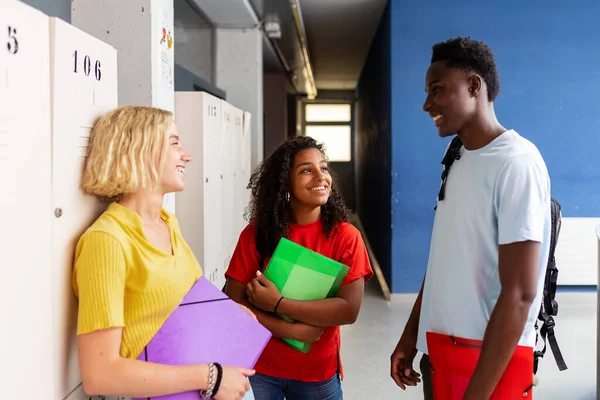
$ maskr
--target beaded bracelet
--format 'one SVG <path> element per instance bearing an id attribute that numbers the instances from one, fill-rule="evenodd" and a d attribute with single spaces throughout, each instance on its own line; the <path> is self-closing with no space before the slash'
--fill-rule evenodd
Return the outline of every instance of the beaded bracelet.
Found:
<path id="1" fill-rule="evenodd" d="M 213 392 L 215 388 L 215 381 L 214 377 L 215 371 L 215 364 L 210 362 L 209 366 L 209 370 L 208 385 L 206 390 L 200 391 L 200 394 L 203 399 L 209 399 L 213 396 Z"/>

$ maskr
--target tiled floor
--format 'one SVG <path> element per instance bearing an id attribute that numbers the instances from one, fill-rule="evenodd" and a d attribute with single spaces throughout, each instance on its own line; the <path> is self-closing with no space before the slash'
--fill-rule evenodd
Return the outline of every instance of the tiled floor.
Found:
<path id="1" fill-rule="evenodd" d="M 368 285 L 361 313 L 355 325 L 342 328 L 342 357 L 346 376 L 343 385 L 345 400 L 386 400 L 390 399 L 407 400 L 423 399 L 421 386 L 408 388 L 406 392 L 397 387 L 390 377 L 390 367 L 389 358 L 403 329 L 415 299 L 415 295 L 394 295 L 389 305 L 378 291 L 377 283 L 374 279 Z M 560 292 L 556 295 L 560 306 L 556 329 L 557 338 L 569 369 L 560 373 L 557 367 L 549 347 L 545 357 L 540 361 L 539 384 L 534 391 L 534 398 L 541 400 L 591 400 L 596 398 L 596 293 L 582 293 Z"/>

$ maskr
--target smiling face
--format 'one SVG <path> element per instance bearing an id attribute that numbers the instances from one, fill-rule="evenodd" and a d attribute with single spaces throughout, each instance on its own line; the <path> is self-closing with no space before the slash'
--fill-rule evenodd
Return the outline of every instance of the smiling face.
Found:
<path id="1" fill-rule="evenodd" d="M 161 181 L 161 185 L 163 193 L 178 192 L 183 190 L 185 186 L 184 182 L 185 174 L 185 165 L 192 160 L 191 155 L 185 152 L 181 144 L 181 140 L 177 125 L 173 122 L 167 131 L 167 148 L 165 154 L 165 161 Z"/>
<path id="2" fill-rule="evenodd" d="M 291 201 L 299 204 L 308 208 L 317 208 L 327 203 L 331 192 L 332 178 L 328 170 L 328 165 L 321 151 L 314 148 L 299 151 L 295 156 L 290 173 Z"/>
<path id="3" fill-rule="evenodd" d="M 476 109 L 476 97 L 480 90 L 481 79 L 473 74 L 458 68 L 448 68 L 445 61 L 438 61 L 431 64 L 426 74 L 426 89 L 427 97 L 422 109 L 429 114 L 438 130 L 439 137 L 446 137 L 460 132 L 472 117 Z"/>

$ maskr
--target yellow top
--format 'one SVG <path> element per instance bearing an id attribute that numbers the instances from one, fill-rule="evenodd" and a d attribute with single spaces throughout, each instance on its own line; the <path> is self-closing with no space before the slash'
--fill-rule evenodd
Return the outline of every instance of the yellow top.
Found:
<path id="1" fill-rule="evenodd" d="M 183 238 L 176 217 L 162 209 L 161 217 L 169 227 L 173 251 L 173 256 L 153 246 L 145 236 L 141 217 L 133 211 L 117 203 L 112 203 L 108 208 L 81 237 L 76 248 L 73 278 L 73 288 L 79 300 L 78 325 L 77 332 L 83 334 L 106 328 L 123 327 L 120 353 L 122 357 L 136 359 L 169 316 L 174 311 L 202 273 L 201 268 L 191 250 Z"/>

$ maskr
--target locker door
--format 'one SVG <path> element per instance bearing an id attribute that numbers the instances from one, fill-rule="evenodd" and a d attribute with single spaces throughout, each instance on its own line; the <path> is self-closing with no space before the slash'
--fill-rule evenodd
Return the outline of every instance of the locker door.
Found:
<path id="1" fill-rule="evenodd" d="M 51 229 L 52 219 L 51 196 L 51 161 L 49 64 L 49 27 L 48 16 L 18 1 L 4 1 L 0 14 L 0 207 L 2 214 L 0 225 L 0 309 L 2 317 L 0 370 L 2 399 L 54 399 L 52 318 Z"/>
<path id="2" fill-rule="evenodd" d="M 52 204 L 55 214 L 53 226 L 53 256 L 55 327 L 55 344 L 57 360 L 55 374 L 57 385 L 57 398 L 63 399 L 81 382 L 79 372 L 76 334 L 77 318 L 77 308 L 71 282 L 74 250 L 80 236 L 88 228 L 104 209 L 103 205 L 93 197 L 83 193 L 80 187 L 82 173 L 92 126 L 100 116 L 117 106 L 117 54 L 114 48 L 59 19 L 50 18 L 52 92 L 53 112 Z"/>
<path id="3" fill-rule="evenodd" d="M 205 107 L 205 98 L 202 93 L 194 92 L 175 92 L 175 118 L 181 137 L 182 146 L 192 157 L 192 162 L 186 165 L 185 178 L 185 189 L 181 192 L 176 193 L 176 201 L 177 217 L 183 237 L 188 244 L 202 268 L 204 274 L 208 276 L 205 249 L 205 231 L 204 192 L 207 178 L 203 155 L 206 145 L 203 132 L 206 126 L 206 113 L 201 112 Z"/>
<path id="4" fill-rule="evenodd" d="M 247 184 L 252 174 L 251 163 L 251 115 L 248 111 L 243 113 L 241 148 L 241 171 L 244 182 Z M 249 190 L 244 190 L 242 196 L 243 203 L 247 205 L 251 198 L 251 194 Z M 245 222 L 241 219 L 240 223 L 244 226 Z"/>
<path id="5" fill-rule="evenodd" d="M 204 111 L 205 115 L 203 132 L 205 145 L 202 157 L 206 174 L 203 203 L 204 207 L 204 234 L 205 240 L 204 244 L 205 258 L 205 275 L 218 287 L 225 280 L 218 275 L 222 265 L 221 250 L 222 226 L 221 214 L 223 211 L 222 200 L 223 168 L 220 151 L 221 147 L 221 123 L 222 117 L 221 100 L 215 97 L 205 93 Z"/>
<path id="6" fill-rule="evenodd" d="M 217 267 L 221 251 L 221 167 L 219 159 L 221 128 L 221 104 L 218 98 L 203 92 L 175 92 L 176 122 L 182 137 L 183 147 L 193 156 L 193 161 L 186 166 L 185 190 L 176 194 L 177 217 L 184 238 L 194 253 L 203 270 L 203 274 L 213 283 L 217 280 Z"/>
<path id="7" fill-rule="evenodd" d="M 163 200 L 162 205 L 166 211 L 170 212 L 172 214 L 177 215 L 176 212 L 176 208 L 175 193 L 167 193 L 163 196 Z"/>
<path id="8" fill-rule="evenodd" d="M 247 190 L 246 187 L 248 182 L 242 175 L 242 170 L 241 166 L 242 160 L 241 156 L 242 152 L 242 131 L 243 111 L 236 108 L 233 111 L 233 118 L 234 122 L 232 140 L 234 150 L 233 155 L 234 185 L 234 213 L 231 222 L 231 233 L 232 237 L 230 245 L 230 253 L 233 253 L 240 234 L 244 227 L 244 215 L 245 209 L 248 205 L 245 201 L 244 195 Z"/>
<path id="9" fill-rule="evenodd" d="M 220 163 L 222 167 L 222 173 L 223 177 L 221 191 L 222 200 L 221 221 L 221 249 L 220 262 L 218 269 L 217 277 L 223 276 L 230 257 L 231 227 L 233 218 L 236 213 L 234 209 L 233 176 L 233 137 L 234 122 L 233 117 L 234 107 L 225 101 L 221 101 L 222 111 L 221 134 Z"/>

